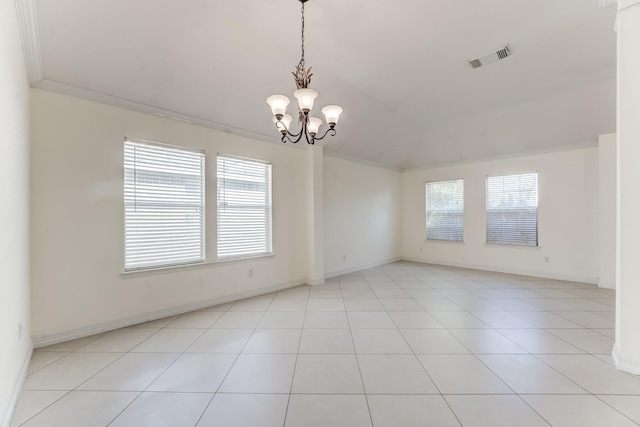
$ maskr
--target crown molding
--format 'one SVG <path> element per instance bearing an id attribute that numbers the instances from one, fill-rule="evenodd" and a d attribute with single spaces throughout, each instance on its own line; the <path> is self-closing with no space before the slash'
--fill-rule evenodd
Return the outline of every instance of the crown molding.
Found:
<path id="1" fill-rule="evenodd" d="M 345 160 L 369 166 L 390 170 L 396 172 L 404 172 L 401 168 L 396 167 L 382 164 L 367 160 L 351 156 L 334 151 L 327 150 L 325 146 L 324 154 L 329 157 Z"/>
<path id="2" fill-rule="evenodd" d="M 109 95 L 45 79 L 31 83 L 31 87 L 38 89 L 75 97 L 95 102 L 114 106 L 138 112 L 167 118 L 205 127 L 240 136 L 281 145 L 280 139 L 272 136 L 251 132 L 238 128 L 229 126 L 213 121 L 188 115 Z M 324 154 L 328 156 L 397 172 L 402 172 L 402 169 L 377 163 L 370 161 L 327 150 L 323 143 Z M 290 144 L 293 148 L 304 149 L 308 144 Z"/>
<path id="3" fill-rule="evenodd" d="M 403 172 L 411 172 L 434 169 L 446 167 L 465 165 L 493 161 L 510 159 L 548 154 L 560 152 L 579 150 L 598 147 L 598 142 L 588 142 L 588 143 L 551 147 L 543 149 L 526 151 L 515 153 L 479 158 L 447 163 L 437 164 L 413 168 L 404 169 Z"/>
<path id="4" fill-rule="evenodd" d="M 618 7 L 619 11 L 623 11 L 623 10 L 632 8 L 632 7 L 640 5 L 640 0 L 610 0 L 618 3 Z"/>
<path id="5" fill-rule="evenodd" d="M 37 12 L 35 0 L 15 0 L 15 5 L 17 13 L 18 21 L 22 42 L 25 63 L 28 80 L 30 84 L 43 80 L 44 76 L 39 33 Z"/>
<path id="6" fill-rule="evenodd" d="M 209 120 L 173 111 L 133 101 L 127 99 L 105 94 L 57 82 L 44 79 L 31 84 L 31 87 L 61 94 L 75 97 L 99 103 L 147 114 L 175 120 L 204 127 L 239 136 L 277 144 L 282 144 L 279 138 L 248 131 Z M 292 146 L 299 148 L 296 144 Z"/>
<path id="7" fill-rule="evenodd" d="M 122 108 L 129 110 L 184 122 L 252 139 L 282 145 L 281 141 L 271 136 L 251 132 L 238 128 L 221 124 L 217 122 L 180 113 L 93 91 L 84 89 L 58 82 L 44 79 L 31 83 L 31 87 Z M 335 158 L 401 173 L 432 169 L 491 161 L 547 154 L 552 153 L 598 147 L 598 142 L 591 142 L 582 144 L 553 147 L 545 149 L 467 160 L 455 162 L 431 165 L 405 169 L 382 164 L 329 150 L 324 146 L 324 155 Z M 293 148 L 303 149 L 306 145 L 290 144 Z"/>
<path id="8" fill-rule="evenodd" d="M 617 32 L 619 31 L 620 19 L 622 15 L 633 10 L 640 9 L 640 1 L 634 0 L 636 3 L 630 2 L 619 2 L 619 8 L 617 12 L 614 27 L 614 31 Z"/>

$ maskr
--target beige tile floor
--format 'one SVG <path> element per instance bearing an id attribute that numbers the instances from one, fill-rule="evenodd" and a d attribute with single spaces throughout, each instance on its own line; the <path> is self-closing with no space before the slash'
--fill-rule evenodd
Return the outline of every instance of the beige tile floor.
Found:
<path id="1" fill-rule="evenodd" d="M 336 278 L 318 287 L 302 286 L 36 350 L 11 426 L 154 426 L 278 427 L 337 426 L 411 427 L 416 426 L 575 426 L 613 427 L 636 426 L 640 424 L 640 378 L 615 370 L 611 360 L 614 326 L 614 293 L 591 285 L 401 262 Z"/>

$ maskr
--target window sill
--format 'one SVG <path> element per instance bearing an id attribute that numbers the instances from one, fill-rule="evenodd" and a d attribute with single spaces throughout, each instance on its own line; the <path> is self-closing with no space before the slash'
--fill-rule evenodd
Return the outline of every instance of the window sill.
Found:
<path id="1" fill-rule="evenodd" d="M 506 247 L 511 248 L 515 248 L 533 250 L 538 250 L 542 249 L 542 246 L 519 245 L 518 244 L 496 243 L 484 243 L 485 248 L 486 247 L 491 247 L 502 248 Z"/>
<path id="2" fill-rule="evenodd" d="M 235 263 L 252 260 L 261 260 L 274 257 L 273 252 L 268 254 L 265 254 L 253 256 L 224 258 L 211 261 L 198 262 L 194 263 L 169 266 L 127 271 L 120 272 L 120 276 L 123 278 L 129 278 L 141 276 L 154 275 L 178 271 L 195 269 L 200 268 Z"/>
<path id="3" fill-rule="evenodd" d="M 441 243 L 448 244 L 456 244 L 463 245 L 466 243 L 463 241 L 451 240 L 441 239 L 443 240 L 435 239 L 427 239 L 423 242 L 425 242 L 425 244 L 437 243 L 437 244 Z"/>

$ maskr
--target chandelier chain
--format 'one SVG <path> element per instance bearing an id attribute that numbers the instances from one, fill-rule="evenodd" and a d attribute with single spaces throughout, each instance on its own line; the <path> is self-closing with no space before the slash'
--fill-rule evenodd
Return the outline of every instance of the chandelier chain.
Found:
<path id="1" fill-rule="evenodd" d="M 305 49 L 304 45 L 305 37 L 304 33 L 305 27 L 305 20 L 304 16 L 305 2 L 302 2 L 301 9 L 301 59 L 299 63 L 299 67 L 304 70 L 305 62 Z"/>

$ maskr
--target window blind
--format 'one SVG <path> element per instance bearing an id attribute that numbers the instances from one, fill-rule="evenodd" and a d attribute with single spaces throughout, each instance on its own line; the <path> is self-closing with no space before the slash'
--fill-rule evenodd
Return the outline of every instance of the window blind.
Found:
<path id="1" fill-rule="evenodd" d="M 487 177 L 486 209 L 487 217 L 487 243 L 508 244 L 534 246 L 538 246 L 538 238 L 537 209 L 538 205 L 537 182 L 537 173 L 526 173 L 513 175 Z"/>
<path id="2" fill-rule="evenodd" d="M 204 228 L 205 195 L 204 190 L 204 151 L 194 150 L 127 139 L 124 143 L 125 258 L 125 271 L 198 262 L 203 262 L 205 257 Z"/>
<path id="3" fill-rule="evenodd" d="M 218 155 L 217 162 L 217 249 L 218 258 L 243 257 L 270 254 L 272 250 L 271 164 L 263 161 Z"/>
<path id="4" fill-rule="evenodd" d="M 463 241 L 464 225 L 464 183 L 463 179 L 449 181 L 429 182 L 426 185 L 426 228 L 427 240 L 440 240 Z"/>

